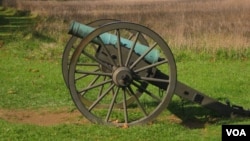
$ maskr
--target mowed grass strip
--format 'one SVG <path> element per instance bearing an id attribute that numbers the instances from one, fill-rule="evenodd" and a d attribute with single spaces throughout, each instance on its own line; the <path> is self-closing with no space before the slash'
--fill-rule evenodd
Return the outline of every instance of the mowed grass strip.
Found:
<path id="1" fill-rule="evenodd" d="M 0 40 L 3 41 L 3 40 L 5 41 L 12 40 L 18 36 L 19 36 L 18 33 L 23 32 L 23 34 L 26 34 L 31 31 L 36 23 L 36 15 L 32 15 L 29 10 L 15 10 L 14 8 L 10 8 L 0 7 Z"/>

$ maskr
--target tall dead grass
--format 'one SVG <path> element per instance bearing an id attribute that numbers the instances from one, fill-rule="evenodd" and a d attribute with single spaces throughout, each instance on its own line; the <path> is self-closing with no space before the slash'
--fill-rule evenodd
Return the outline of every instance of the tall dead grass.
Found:
<path id="1" fill-rule="evenodd" d="M 54 32 L 50 34 L 60 33 L 61 34 L 65 34 L 70 21 L 75 20 L 85 23 L 99 19 L 118 19 L 138 23 L 145 25 L 154 30 L 164 37 L 172 48 L 183 49 L 188 49 L 196 51 L 215 52 L 219 50 L 223 50 L 227 51 L 232 50 L 244 53 L 244 52 L 250 48 L 250 4 L 249 0 L 168 0 L 123 0 L 122 2 L 119 0 L 62 0 L 49 0 L 45 1 L 37 0 L 27 0 L 19 1 L 11 0 L 15 1 L 16 7 L 20 9 L 30 10 L 34 13 L 48 17 L 47 19 L 39 24 L 37 28 L 41 31 Z"/>

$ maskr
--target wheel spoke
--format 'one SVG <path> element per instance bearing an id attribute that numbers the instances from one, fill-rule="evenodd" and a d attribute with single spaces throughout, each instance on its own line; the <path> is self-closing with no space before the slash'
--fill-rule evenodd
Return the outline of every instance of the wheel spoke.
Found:
<path id="1" fill-rule="evenodd" d="M 153 64 L 149 65 L 146 66 L 135 70 L 134 72 L 137 73 L 141 71 L 143 71 L 147 69 L 161 65 L 168 62 L 169 61 L 165 59 L 161 61 Z"/>
<path id="2" fill-rule="evenodd" d="M 132 54 L 134 51 L 135 46 L 138 40 L 138 38 L 140 34 L 140 32 L 137 32 L 134 40 L 131 48 L 130 49 L 128 56 L 125 63 L 125 66 L 128 66 L 129 62 L 131 58 Z"/>
<path id="3" fill-rule="evenodd" d="M 105 119 L 105 120 L 107 123 L 109 119 L 115 103 L 116 102 L 116 98 L 119 92 L 119 89 L 121 88 L 117 87 L 117 89 L 115 93 L 109 106 L 109 109 Z"/>
<path id="4" fill-rule="evenodd" d="M 125 123 L 128 123 L 128 116 L 127 105 L 126 94 L 126 90 L 127 89 L 123 88 L 123 103 L 124 115 Z"/>
<path id="5" fill-rule="evenodd" d="M 106 68 L 110 70 L 111 70 L 113 69 L 109 67 L 111 66 L 109 66 L 105 63 L 99 60 L 95 57 L 89 54 L 84 51 L 83 54 L 86 55 L 86 56 L 100 64 L 100 65 L 105 67 Z"/>
<path id="6" fill-rule="evenodd" d="M 100 77 L 100 75 L 96 76 L 96 78 L 92 80 L 92 82 L 87 86 L 89 87 L 93 85 Z M 82 95 L 83 95 L 88 91 L 82 91 L 84 92 L 80 93 Z"/>
<path id="7" fill-rule="evenodd" d="M 117 43 L 116 43 L 118 50 L 117 48 L 118 53 L 117 51 L 118 56 L 119 66 L 123 66 L 122 59 L 121 47 L 120 36 L 120 31 L 118 28 L 116 31 L 117 39 Z"/>
<path id="8" fill-rule="evenodd" d="M 144 107 L 143 107 L 135 93 L 133 91 L 131 87 L 129 85 L 128 89 L 130 93 L 135 99 L 137 104 L 140 108 L 140 109 L 145 116 L 147 116 L 148 115 Z"/>
<path id="9" fill-rule="evenodd" d="M 141 80 L 152 81 L 156 82 L 160 82 L 169 83 L 169 80 L 161 79 L 148 77 L 140 77 Z"/>
<path id="10" fill-rule="evenodd" d="M 107 80 L 105 81 L 91 86 L 83 89 L 80 91 L 78 92 L 81 93 L 82 93 L 89 90 L 100 86 L 108 83 L 112 82 L 112 79 Z"/>
<path id="11" fill-rule="evenodd" d="M 141 90 L 154 99 L 159 102 L 161 102 L 161 99 L 160 98 L 156 96 L 152 93 L 147 90 L 134 82 L 132 82 L 132 84 Z"/>
<path id="12" fill-rule="evenodd" d="M 103 84 L 100 88 L 99 92 L 98 97 L 102 94 L 104 87 L 104 86 Z M 105 75 L 103 81 L 107 80 L 106 79 L 106 76 Z"/>
<path id="13" fill-rule="evenodd" d="M 101 96 L 97 98 L 95 102 L 93 102 L 93 104 L 88 108 L 89 112 L 103 99 L 110 91 L 115 85 L 116 84 L 112 84 L 106 91 L 107 92 L 104 92 Z"/>
<path id="14" fill-rule="evenodd" d="M 148 48 L 148 50 L 141 55 L 130 67 L 131 70 L 135 65 L 136 65 L 149 53 L 157 44 L 157 42 L 155 42 L 152 46 Z"/>
<path id="15" fill-rule="evenodd" d="M 134 37 L 135 34 L 132 32 L 131 32 L 127 39 L 130 40 Z"/>
<path id="16" fill-rule="evenodd" d="M 88 74 L 84 74 L 80 76 L 76 78 L 75 77 L 75 81 L 77 81 L 87 76 L 88 76 Z M 100 70 L 98 67 L 97 69 L 92 72 L 96 72 Z"/>
<path id="17" fill-rule="evenodd" d="M 84 74 L 91 75 L 95 75 L 108 76 L 112 76 L 112 73 L 108 73 L 98 72 L 90 71 L 92 72 L 87 71 L 77 70 L 75 72 L 79 74 Z"/>

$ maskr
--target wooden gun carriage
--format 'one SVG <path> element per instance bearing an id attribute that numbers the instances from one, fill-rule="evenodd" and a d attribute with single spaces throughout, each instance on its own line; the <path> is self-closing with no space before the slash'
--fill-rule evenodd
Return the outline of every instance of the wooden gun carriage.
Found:
<path id="1" fill-rule="evenodd" d="M 94 123 L 121 126 L 127 125 L 128 126 L 148 123 L 158 116 L 163 110 L 167 108 L 174 94 L 179 96 L 184 99 L 194 102 L 219 113 L 223 116 L 229 117 L 233 115 L 246 116 L 250 116 L 250 111 L 246 110 L 239 106 L 234 106 L 227 103 L 225 104 L 218 101 L 182 83 L 177 80 L 177 73 L 175 61 L 172 53 L 166 42 L 156 33 L 147 27 L 133 23 L 115 20 L 97 20 L 86 25 L 76 22 L 72 22 L 69 32 L 72 36 L 69 40 L 65 48 L 62 59 L 62 64 L 63 76 L 72 98 L 79 111 L 89 120 Z"/>

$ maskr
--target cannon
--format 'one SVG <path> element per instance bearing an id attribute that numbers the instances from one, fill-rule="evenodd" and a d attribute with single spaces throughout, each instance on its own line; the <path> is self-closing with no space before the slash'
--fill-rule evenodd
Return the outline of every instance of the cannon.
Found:
<path id="1" fill-rule="evenodd" d="M 105 19 L 92 22 L 85 25 L 75 21 L 71 22 L 69 33 L 71 36 L 64 50 L 62 58 L 62 72 L 65 83 L 70 92 L 73 101 L 78 110 L 89 120 L 94 123 L 119 126 L 128 126 L 148 123 L 155 119 L 163 110 L 167 108 L 174 94 L 182 98 L 195 103 L 212 110 L 223 116 L 229 117 L 234 116 L 250 116 L 250 111 L 243 108 L 243 107 L 220 102 L 212 98 L 193 88 L 192 88 L 177 80 L 177 71 L 174 57 L 167 43 L 154 31 L 144 26 L 134 23 L 111 19 Z"/>

